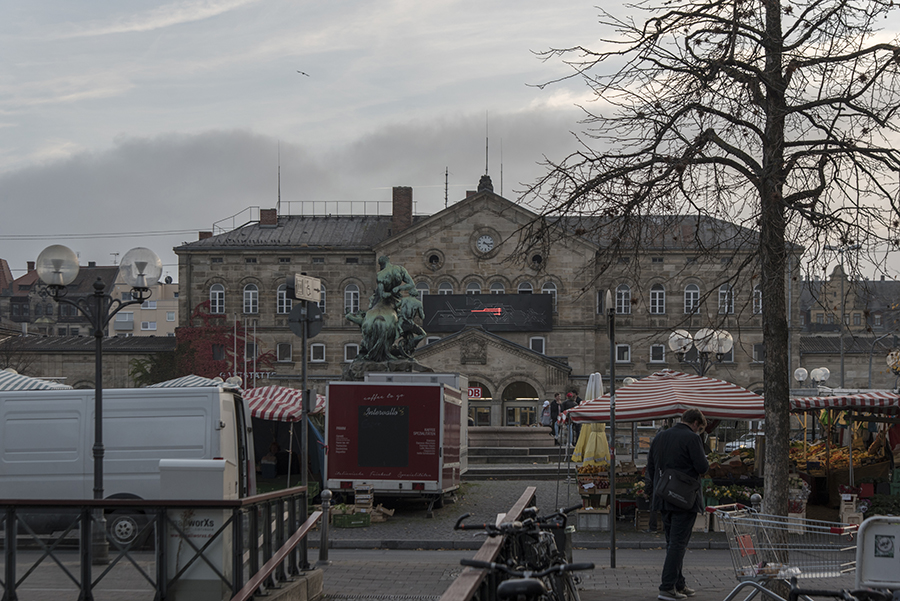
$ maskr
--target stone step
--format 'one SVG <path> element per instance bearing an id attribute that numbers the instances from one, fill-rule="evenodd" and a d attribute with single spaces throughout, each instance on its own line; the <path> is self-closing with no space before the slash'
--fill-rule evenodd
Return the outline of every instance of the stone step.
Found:
<path id="1" fill-rule="evenodd" d="M 469 465 L 520 465 L 547 464 L 551 463 L 549 455 L 515 455 L 509 456 L 493 455 L 469 456 Z"/>
<path id="2" fill-rule="evenodd" d="M 468 442 L 469 448 L 486 447 L 492 448 L 501 447 L 551 447 L 555 446 L 553 438 L 550 434 L 550 429 L 546 427 L 503 427 L 469 426 L 468 431 Z"/>
<path id="3" fill-rule="evenodd" d="M 556 464 L 536 465 L 504 465 L 470 466 L 467 472 L 461 476 L 463 481 L 475 481 L 504 479 L 509 480 L 553 480 L 571 478 L 575 482 L 576 472 L 576 465 L 563 463 L 560 467 Z"/>
<path id="4" fill-rule="evenodd" d="M 564 456 L 566 452 L 565 447 L 558 447 L 469 447 L 468 452 L 469 456 L 491 456 L 495 455 L 510 456 L 520 456 L 524 457 L 535 456 L 546 456 L 555 457 Z"/>

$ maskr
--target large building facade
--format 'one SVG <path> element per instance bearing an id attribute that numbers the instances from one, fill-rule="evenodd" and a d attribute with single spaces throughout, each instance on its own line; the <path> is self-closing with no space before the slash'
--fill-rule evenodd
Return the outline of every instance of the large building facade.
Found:
<path id="1" fill-rule="evenodd" d="M 734 350 L 709 368 L 708 374 L 757 390 L 762 388 L 762 310 L 758 273 L 754 268 L 755 233 L 722 221 L 689 217 L 660 219 L 659 230 L 631 253 L 606 261 L 602 227 L 585 227 L 585 218 L 569 231 L 563 221 L 551 242 L 524 253 L 521 236 L 536 214 L 494 193 L 487 175 L 474 193 L 434 215 L 413 216 L 412 188 L 394 188 L 391 216 L 280 216 L 275 209 L 260 211 L 260 220 L 218 235 L 202 231 L 198 240 L 174 249 L 179 258 L 180 326 L 199 326 L 195 311 L 205 311 L 225 324 L 238 322 L 253 334 L 243 360 L 232 369 L 240 375 L 252 357 L 269 351 L 276 359 L 272 368 L 249 375 L 256 385 L 277 383 L 298 387 L 304 351 L 286 323 L 292 305 L 284 283 L 297 272 L 321 279 L 324 327 L 306 349 L 310 384 L 322 393 L 328 381 L 340 379 L 345 364 L 354 359 L 361 343 L 359 328 L 344 317 L 347 313 L 366 309 L 375 285 L 378 257 L 384 256 L 407 269 L 429 307 L 456 311 L 470 297 L 472 306 L 489 307 L 501 295 L 548 294 L 550 302 L 532 303 L 542 325 L 500 328 L 484 323 L 428 331 L 427 343 L 416 350 L 416 360 L 437 371 L 467 374 L 472 392 L 469 412 L 478 425 L 519 425 L 533 422 L 540 401 L 571 390 L 582 394 L 590 372 L 608 373 L 612 353 L 618 379 L 644 376 L 664 368 L 694 371 L 695 350 L 682 363 L 666 344 L 674 329 L 696 330 L 708 327 L 727 329 L 735 339 Z M 611 350 L 604 301 L 608 289 L 616 308 L 616 344 Z M 799 338 L 791 331 L 791 357 L 799 356 Z M 786 283 L 794 307 L 801 290 Z"/>

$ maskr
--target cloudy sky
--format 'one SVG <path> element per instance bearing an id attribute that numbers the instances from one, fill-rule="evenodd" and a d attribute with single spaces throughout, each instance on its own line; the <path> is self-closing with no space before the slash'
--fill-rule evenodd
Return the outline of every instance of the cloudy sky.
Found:
<path id="1" fill-rule="evenodd" d="M 295 201 L 389 200 L 391 186 L 412 185 L 417 213 L 430 213 L 444 207 L 445 170 L 449 171 L 449 201 L 461 199 L 485 171 L 485 133 L 490 138 L 489 169 L 496 190 L 511 198 L 541 172 L 541 156 L 559 158 L 576 146 L 571 132 L 578 130 L 576 103 L 585 102 L 585 88 L 576 81 L 540 90 L 533 86 L 566 73 L 561 63 L 542 63 L 532 53 L 552 46 L 593 45 L 600 33 L 594 1 L 549 3 L 544 0 L 444 0 L 436 3 L 417 0 L 301 0 L 43 1 L 12 0 L 0 4 L 0 198 L 0 252 L 18 277 L 47 244 L 63 243 L 79 253 L 82 263 L 110 264 L 133 246 L 147 246 L 159 252 L 168 274 L 177 277 L 174 246 L 196 239 L 198 231 L 245 220 L 247 207 L 275 207 L 280 146 L 282 208 Z"/>

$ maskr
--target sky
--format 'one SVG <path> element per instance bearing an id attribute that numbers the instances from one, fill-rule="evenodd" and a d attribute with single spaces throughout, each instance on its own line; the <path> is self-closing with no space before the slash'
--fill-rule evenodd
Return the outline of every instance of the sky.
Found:
<path id="1" fill-rule="evenodd" d="M 129 1 L 10 0 L 0 4 L 0 252 L 17 278 L 48 244 L 65 244 L 78 253 L 81 263 L 113 264 L 132 247 L 145 246 L 160 254 L 165 274 L 177 279 L 177 259 L 171 248 L 197 239 L 198 231 L 241 224 L 254 215 L 247 209 L 276 207 L 280 166 L 282 213 L 298 213 L 308 201 L 390 201 L 392 186 L 412 186 L 416 214 L 430 214 L 445 207 L 445 185 L 451 204 L 473 190 L 487 167 L 496 191 L 511 200 L 544 171 L 543 157 L 559 159 L 578 147 L 572 132 L 580 131 L 578 104 L 590 101 L 583 83 L 575 79 L 543 89 L 534 86 L 568 73 L 560 62 L 543 62 L 533 53 L 553 47 L 598 43 L 597 2 L 528 0 L 375 0 L 221 0 Z"/>

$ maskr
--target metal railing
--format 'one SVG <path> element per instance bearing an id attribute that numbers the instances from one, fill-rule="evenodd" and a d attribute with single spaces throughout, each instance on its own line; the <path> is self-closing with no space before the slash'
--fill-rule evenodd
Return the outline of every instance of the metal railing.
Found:
<path id="1" fill-rule="evenodd" d="M 121 564 L 130 564 L 155 591 L 155 599 L 165 600 L 172 591 L 189 583 L 192 575 L 202 568 L 206 581 L 223 588 L 223 600 L 244 601 L 256 593 L 278 585 L 310 569 L 305 537 L 322 515 L 318 510 L 307 516 L 307 487 L 296 487 L 238 500 L 211 501 L 165 500 L 0 500 L 3 522 L 4 571 L 0 583 L 5 601 L 16 601 L 17 591 L 29 578 L 36 578 L 46 561 L 55 564 L 80 592 L 79 599 L 93 600 L 93 590 Z M 140 530 L 130 543 L 122 544 L 106 532 L 110 547 L 108 563 L 96 567 L 91 535 L 100 511 L 125 513 L 135 518 Z M 66 515 L 67 528 L 50 536 L 35 532 L 25 515 L 50 510 Z M 152 535 L 153 560 L 149 569 L 143 567 L 137 556 L 145 552 L 142 547 Z M 77 574 L 66 566 L 71 563 L 71 544 L 76 541 L 78 549 Z M 20 566 L 22 548 L 37 551 L 37 558 Z"/>
<path id="2" fill-rule="evenodd" d="M 475 598 L 482 599 L 488 599 L 492 598 L 491 592 L 496 590 L 498 583 L 495 575 L 479 569 L 465 568 L 447 589 L 441 597 L 440 601 L 469 601 Z M 508 542 L 506 536 L 488 537 L 472 559 L 489 562 L 493 562 L 500 556 Z M 519 519 L 526 507 L 534 506 L 536 487 L 528 486 L 503 519 L 503 523 Z"/>

